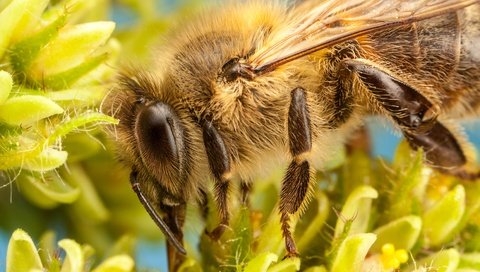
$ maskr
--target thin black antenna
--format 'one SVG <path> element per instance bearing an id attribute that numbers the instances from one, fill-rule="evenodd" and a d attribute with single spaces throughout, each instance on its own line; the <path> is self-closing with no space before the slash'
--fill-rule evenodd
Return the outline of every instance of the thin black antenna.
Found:
<path id="1" fill-rule="evenodd" d="M 181 254 L 186 255 L 187 253 L 183 246 L 177 239 L 173 233 L 168 226 L 158 214 L 144 195 L 141 190 L 140 185 L 137 181 L 136 177 L 137 173 L 134 171 L 131 172 L 130 179 L 131 184 L 133 190 L 137 195 L 140 201 L 146 210 L 153 220 L 164 234 L 166 237 Z"/>

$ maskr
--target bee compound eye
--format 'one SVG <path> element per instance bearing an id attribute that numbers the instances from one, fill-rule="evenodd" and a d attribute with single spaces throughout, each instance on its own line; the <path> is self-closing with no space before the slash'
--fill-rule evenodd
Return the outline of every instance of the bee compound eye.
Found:
<path id="1" fill-rule="evenodd" d="M 181 147 L 181 131 L 178 119 L 174 111 L 168 104 L 159 102 L 143 107 L 138 114 L 135 123 L 135 136 L 138 148 L 143 161 L 146 167 L 158 167 L 158 163 L 167 164 L 176 162 L 179 158 L 179 147 Z"/>

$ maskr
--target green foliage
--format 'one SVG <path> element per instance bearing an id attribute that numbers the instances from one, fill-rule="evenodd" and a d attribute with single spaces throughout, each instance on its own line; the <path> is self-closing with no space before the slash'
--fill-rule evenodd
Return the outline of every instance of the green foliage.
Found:
<path id="1" fill-rule="evenodd" d="M 13 232 L 7 252 L 7 271 L 131 271 L 135 268 L 132 257 L 137 237 L 152 240 L 164 239 L 128 186 L 128 171 L 116 162 L 111 142 L 98 127 L 104 124 L 114 124 L 119 121 L 100 113 L 98 108 L 112 81 L 113 67 L 133 55 L 144 65 L 150 64 L 146 48 L 179 16 L 187 16 L 200 1 L 186 1 L 176 14 L 157 16 L 153 1 L 125 0 L 119 2 L 137 15 L 137 23 L 113 33 L 114 23 L 105 21 L 111 4 L 110 0 L 0 0 L 0 154 L 0 176 L 5 185 L 16 184 L 11 192 L 4 187 L 0 192 L 1 228 Z M 372 159 L 364 152 L 357 150 L 348 154 L 343 149 L 328 163 L 325 171 L 318 175 L 316 187 L 304 214 L 292 218 L 291 223 L 301 257 L 283 260 L 285 252 L 277 206 L 280 182 L 284 173 L 280 170 L 266 180 L 256 182 L 251 197 L 251 207 L 244 207 L 232 196 L 232 224 L 217 243 L 204 234 L 204 228 L 210 230 L 219 224 L 211 194 L 208 219 L 204 223 L 195 207 L 188 211 L 186 232 L 188 256 L 179 271 L 300 271 L 317 272 L 336 271 L 480 271 L 480 197 L 480 185 L 441 175 L 424 165 L 422 151 L 413 153 L 405 142 L 400 144 L 392 163 Z M 70 239 L 56 240 L 54 233 L 48 230 L 55 223 L 60 224 Z M 29 234 L 15 228 L 28 228 Z M 30 236 L 39 241 L 37 247 Z"/>
<path id="2" fill-rule="evenodd" d="M 8 246 L 7 255 L 6 272 L 30 271 L 35 271 L 82 272 L 89 268 L 89 260 L 93 254 L 93 249 L 87 245 L 81 245 L 74 241 L 69 239 L 59 240 L 58 245 L 65 253 L 65 257 L 63 261 L 54 256 L 55 252 L 42 247 L 42 249 L 48 257 L 42 260 L 37 249 L 29 235 L 19 228 L 13 233 Z M 130 256 L 124 254 L 120 254 L 108 258 L 95 268 L 92 269 L 93 272 L 128 272 L 133 270 L 134 262 Z"/>
<path id="3" fill-rule="evenodd" d="M 301 254 L 300 258 L 281 260 L 285 253 L 276 209 L 264 209 L 277 202 L 279 174 L 258 184 L 252 195 L 253 204 L 250 210 L 233 206 L 232 210 L 240 210 L 232 222 L 231 229 L 226 232 L 218 244 L 203 235 L 200 245 L 200 257 L 188 259 L 189 271 L 216 271 L 219 267 L 224 271 L 412 271 L 467 271 L 478 271 L 477 250 L 468 249 L 469 240 L 462 241 L 461 237 L 478 233 L 478 226 L 473 216 L 478 216 L 478 207 L 474 195 L 466 192 L 461 180 L 436 173 L 422 163 L 422 151 L 413 153 L 405 143 L 401 143 L 392 164 L 373 160 L 359 150 L 345 157 L 339 156 L 344 159 L 343 163 L 333 163 L 334 167 L 318 178 L 316 192 L 304 215 L 298 220 L 294 218 L 295 234 Z M 351 169 L 352 165 L 364 165 L 369 169 Z M 210 218 L 206 225 L 215 226 L 215 218 Z M 352 188 L 349 183 L 353 179 L 357 186 Z M 476 190 L 480 185 L 476 184 L 468 190 Z M 248 210 L 251 216 L 244 216 Z M 467 215 L 466 210 L 472 211 Z"/>

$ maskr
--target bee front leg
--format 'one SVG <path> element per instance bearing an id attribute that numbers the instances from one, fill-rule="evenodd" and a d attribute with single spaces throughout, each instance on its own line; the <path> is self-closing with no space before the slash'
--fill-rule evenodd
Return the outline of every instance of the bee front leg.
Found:
<path id="1" fill-rule="evenodd" d="M 144 193 L 140 182 L 138 179 L 138 173 L 136 169 L 132 169 L 130 176 L 130 180 L 133 190 L 146 210 L 153 220 L 165 235 L 167 241 L 168 263 L 169 271 L 177 271 L 177 270 L 183 262 L 186 252 L 183 246 L 183 233 L 182 229 L 185 219 L 186 203 L 181 203 L 174 206 L 169 206 L 160 204 L 158 208 L 165 214 L 164 218 L 161 217 L 156 208 L 157 205 L 152 202 Z"/>
<path id="2" fill-rule="evenodd" d="M 185 221 L 186 211 L 186 204 L 182 204 L 174 206 L 162 206 L 161 209 L 165 214 L 164 219 L 166 223 L 171 229 L 178 241 L 183 241 L 183 233 L 182 229 Z M 168 266 L 170 272 L 177 271 L 180 266 L 181 266 L 185 259 L 185 255 L 180 253 L 176 248 L 171 242 L 167 240 L 167 246 Z"/>
<path id="3" fill-rule="evenodd" d="M 229 187 L 230 187 L 231 173 L 230 162 L 226 147 L 224 142 L 220 135 L 211 122 L 206 122 L 203 126 L 203 139 L 208 159 L 210 169 L 213 175 L 215 181 L 214 190 L 215 199 L 217 204 L 220 220 L 220 224 L 214 230 L 207 234 L 214 240 L 218 240 L 227 228 L 229 224 L 228 197 Z"/>
<path id="4" fill-rule="evenodd" d="M 291 102 L 288 114 L 288 133 L 290 153 L 293 159 L 288 167 L 282 183 L 279 208 L 281 216 L 282 229 L 287 253 L 285 257 L 295 257 L 299 255 L 291 232 L 289 223 L 291 215 L 298 211 L 301 206 L 305 204 L 305 200 L 312 176 L 311 168 L 308 157 L 312 147 L 312 141 L 310 117 L 307 105 L 306 96 L 306 91 L 301 88 L 296 88 L 291 93 Z"/>

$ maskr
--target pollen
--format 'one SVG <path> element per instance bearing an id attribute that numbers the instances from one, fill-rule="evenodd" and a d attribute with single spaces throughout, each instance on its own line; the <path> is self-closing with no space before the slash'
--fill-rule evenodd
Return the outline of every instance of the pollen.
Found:
<path id="1" fill-rule="evenodd" d="M 399 268 L 401 264 L 406 263 L 408 260 L 408 254 L 406 250 L 402 249 L 400 249 L 396 250 L 393 244 L 389 243 L 382 245 L 382 253 L 380 259 L 384 269 L 397 269 Z"/>

